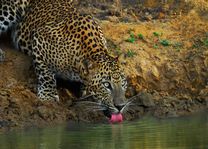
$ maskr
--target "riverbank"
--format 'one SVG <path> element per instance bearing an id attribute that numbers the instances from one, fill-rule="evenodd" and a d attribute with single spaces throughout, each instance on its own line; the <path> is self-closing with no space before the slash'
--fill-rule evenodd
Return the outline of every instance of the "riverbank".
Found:
<path id="1" fill-rule="evenodd" d="M 108 47 L 113 55 L 120 56 L 120 61 L 123 68 L 128 77 L 129 86 L 126 96 L 129 98 L 136 95 L 135 100 L 135 104 L 129 112 L 124 115 L 125 120 L 130 120 L 137 119 L 148 113 L 160 118 L 175 117 L 188 114 L 208 108 L 208 29 L 208 21 L 193 9 L 185 15 L 177 16 L 169 18 L 161 18 L 139 21 L 138 17 L 136 21 L 122 21 L 121 17 L 126 19 L 126 15 L 120 16 L 113 14 L 106 19 L 99 20 L 108 43 Z M 77 100 L 77 90 L 80 84 L 75 84 L 76 90 L 70 88 L 71 83 L 59 81 L 59 93 L 61 97 L 60 103 L 52 102 L 40 102 L 36 96 L 36 79 L 30 58 L 19 52 L 14 50 L 9 42 L 10 39 L 3 35 L 0 40 L 0 47 L 5 53 L 5 60 L 0 63 L 0 130 L 5 130 L 14 128 L 39 127 L 61 123 L 69 120 L 90 122 L 97 123 L 108 122 L 102 113 L 89 112 L 81 106 L 74 106 L 73 102 Z M 132 16 L 127 20 L 131 20 Z"/>

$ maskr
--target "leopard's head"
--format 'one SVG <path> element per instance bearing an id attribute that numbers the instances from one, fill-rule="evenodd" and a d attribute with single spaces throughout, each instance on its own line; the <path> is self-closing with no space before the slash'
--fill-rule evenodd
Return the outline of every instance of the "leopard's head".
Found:
<path id="1" fill-rule="evenodd" d="M 116 114 L 123 113 L 124 110 L 128 102 L 126 100 L 125 94 L 127 87 L 127 82 L 126 77 L 123 70 L 120 66 L 117 58 L 110 56 L 105 57 L 107 56 L 99 58 L 99 59 L 95 65 L 91 65 L 91 69 L 88 69 L 88 73 L 90 74 L 88 80 L 85 84 L 85 95 L 89 96 L 89 95 L 93 97 L 92 107 L 92 111 L 98 110 L 102 110 L 106 116 L 110 118 L 112 114 Z"/>

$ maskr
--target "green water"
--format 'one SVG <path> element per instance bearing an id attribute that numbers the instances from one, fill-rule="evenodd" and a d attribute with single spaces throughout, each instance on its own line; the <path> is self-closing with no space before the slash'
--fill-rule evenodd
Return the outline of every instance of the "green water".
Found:
<path id="1" fill-rule="evenodd" d="M 109 124 L 87 124 L 71 122 L 64 125 L 49 128 L 39 129 L 34 129 L 4 133 L 0 134 L 0 149 L 208 149 L 208 112 L 203 113 L 187 117 L 179 118 L 163 119 L 161 120 L 150 117 L 146 117 L 136 121 L 132 122 L 126 122 L 122 124 L 113 125 Z"/>

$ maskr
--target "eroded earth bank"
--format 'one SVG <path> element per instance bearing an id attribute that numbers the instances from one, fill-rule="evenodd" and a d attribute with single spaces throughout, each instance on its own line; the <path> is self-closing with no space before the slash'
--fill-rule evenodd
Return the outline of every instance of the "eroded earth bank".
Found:
<path id="1" fill-rule="evenodd" d="M 122 5 L 122 3 L 106 4 L 96 6 L 79 3 L 78 7 L 82 9 L 83 13 L 90 13 L 98 18 L 106 38 L 108 41 L 108 46 L 113 55 L 120 56 L 120 62 L 128 77 L 129 86 L 126 96 L 129 98 L 136 95 L 134 102 L 131 109 L 124 116 L 126 120 L 138 119 L 145 114 L 148 113 L 160 118 L 173 117 L 185 115 L 208 108 L 208 18 L 205 14 L 208 12 L 204 4 L 202 10 L 194 5 L 187 5 L 185 10 L 176 10 L 172 8 L 165 9 L 168 5 L 160 8 L 162 9 L 151 8 L 133 7 Z M 74 101 L 76 101 L 79 90 L 79 84 L 60 80 L 58 82 L 58 90 L 62 100 L 59 103 L 55 102 L 42 102 L 37 99 L 36 94 L 36 78 L 30 58 L 19 52 L 13 48 L 8 35 L 2 35 L 0 40 L 1 56 L 5 51 L 5 58 L 3 62 L 0 62 L 0 129 L 4 130 L 11 128 L 22 128 L 34 126 L 42 126 L 55 124 L 70 120 L 101 123 L 108 122 L 103 114 L 98 112 L 94 112 L 82 106 L 74 106 Z M 89 10 L 84 8 L 90 8 Z"/>

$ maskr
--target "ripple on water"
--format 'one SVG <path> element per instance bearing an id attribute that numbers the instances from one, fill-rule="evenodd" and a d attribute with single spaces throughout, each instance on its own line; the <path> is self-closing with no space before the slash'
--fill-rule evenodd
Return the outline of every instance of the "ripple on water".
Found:
<path id="1" fill-rule="evenodd" d="M 11 132 L 4 134 L 0 134 L 0 139 L 1 149 L 15 148 L 16 149 L 34 149 L 39 148 L 48 149 L 68 149 L 72 148 L 79 149 L 146 149 L 164 149 L 170 148 L 183 149 L 204 149 L 208 148 L 208 117 L 207 112 L 187 117 L 178 118 L 162 119 L 157 119 L 150 117 L 146 117 L 134 122 L 125 122 L 121 124 L 112 125 L 110 124 L 87 124 L 71 122 L 66 125 L 63 125 L 55 127 L 40 129 L 32 129 L 27 131 L 23 131 Z"/>

